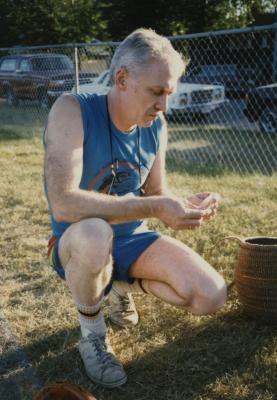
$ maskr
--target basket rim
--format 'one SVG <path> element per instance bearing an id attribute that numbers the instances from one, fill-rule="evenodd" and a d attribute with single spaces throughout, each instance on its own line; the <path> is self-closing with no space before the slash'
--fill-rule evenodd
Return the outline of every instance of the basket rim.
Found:
<path id="1" fill-rule="evenodd" d="M 241 240 L 240 245 L 241 247 L 245 247 L 249 249 L 249 248 L 254 249 L 256 248 L 260 250 L 264 249 L 265 250 L 270 250 L 277 251 L 277 237 L 271 236 L 248 236 L 250 237 L 245 237 Z M 256 240 L 261 240 L 261 239 L 276 241 L 276 243 L 272 244 L 250 243 L 252 242 L 249 241 Z"/>

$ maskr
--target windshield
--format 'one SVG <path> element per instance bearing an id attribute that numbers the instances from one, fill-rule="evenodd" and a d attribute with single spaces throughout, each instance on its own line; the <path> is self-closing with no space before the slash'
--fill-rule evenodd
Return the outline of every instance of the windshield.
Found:
<path id="1" fill-rule="evenodd" d="M 43 57 L 39 58 L 35 58 L 31 60 L 32 66 L 34 70 L 39 71 L 43 71 L 47 70 L 49 71 L 64 70 L 68 70 L 72 71 L 73 67 L 73 63 L 72 62 L 69 58 L 65 56 L 66 57 L 47 57 L 43 58 Z"/>

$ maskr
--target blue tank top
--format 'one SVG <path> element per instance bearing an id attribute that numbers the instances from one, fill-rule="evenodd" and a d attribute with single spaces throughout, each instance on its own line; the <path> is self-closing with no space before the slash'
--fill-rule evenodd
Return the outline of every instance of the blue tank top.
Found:
<path id="1" fill-rule="evenodd" d="M 126 134 L 118 130 L 111 120 L 112 145 L 113 159 L 112 159 L 109 129 L 109 122 L 106 104 L 106 96 L 93 94 L 79 94 L 75 96 L 80 104 L 83 122 L 84 134 L 83 159 L 83 170 L 81 180 L 79 187 L 85 190 L 92 190 L 106 194 L 121 196 L 140 196 L 140 188 L 147 178 L 159 149 L 162 124 L 160 118 L 153 121 L 151 127 L 145 128 L 140 128 L 140 140 L 138 140 L 138 128 Z M 138 220 L 120 224 L 111 224 L 116 236 L 128 235 L 132 233 L 147 230 L 146 222 Z M 71 223 L 57 222 L 54 218 L 50 209 L 51 217 L 51 224 L 54 236 L 61 236 Z M 114 163 L 116 174 L 114 181 L 111 166 L 112 162 Z"/>

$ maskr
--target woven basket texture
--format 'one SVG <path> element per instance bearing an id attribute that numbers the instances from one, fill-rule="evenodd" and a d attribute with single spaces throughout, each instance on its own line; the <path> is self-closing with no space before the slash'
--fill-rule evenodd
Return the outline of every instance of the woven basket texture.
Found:
<path id="1" fill-rule="evenodd" d="M 234 278 L 239 298 L 243 305 L 246 312 L 252 316 L 264 319 L 270 320 L 277 317 L 277 238 L 271 237 L 253 237 L 246 238 L 240 242 L 240 246 L 238 258 L 235 267 L 235 271 Z"/>

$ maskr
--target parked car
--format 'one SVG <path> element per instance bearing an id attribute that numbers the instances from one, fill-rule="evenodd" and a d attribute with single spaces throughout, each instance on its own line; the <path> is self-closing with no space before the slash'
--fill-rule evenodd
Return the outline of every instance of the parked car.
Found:
<path id="1" fill-rule="evenodd" d="M 110 89 L 111 85 L 111 81 L 109 73 L 109 70 L 106 70 L 103 72 L 96 78 L 90 83 L 80 83 L 79 86 L 79 93 L 95 93 L 100 95 L 101 94 L 107 94 Z M 76 92 L 76 90 L 75 85 L 72 90 L 72 92 Z"/>
<path id="2" fill-rule="evenodd" d="M 240 97 L 244 97 L 253 86 L 255 86 L 255 71 L 250 68 L 240 68 L 235 64 L 209 64 L 205 65 L 200 65 L 192 67 L 187 73 L 183 75 L 182 82 L 199 83 L 214 84 L 218 83 L 224 85 L 225 89 L 226 96 L 234 97 L 235 96 Z"/>
<path id="3" fill-rule="evenodd" d="M 181 83 L 179 80 L 176 92 L 170 96 L 167 114 L 169 118 L 181 113 L 182 114 L 187 113 L 208 114 L 219 106 L 225 101 L 224 86 L 220 85 L 208 85 Z M 107 69 L 95 79 L 93 83 L 89 84 L 83 84 L 79 86 L 79 92 L 82 93 L 86 92 L 88 93 L 107 94 L 111 86 L 111 81 L 109 73 Z"/>
<path id="4" fill-rule="evenodd" d="M 250 93 L 247 95 L 246 102 L 246 106 L 244 110 L 244 113 L 250 122 L 258 122 L 261 132 L 267 134 L 277 134 L 277 83 L 268 85 L 262 86 L 252 89 Z"/>
<path id="5" fill-rule="evenodd" d="M 70 58 L 62 54 L 47 53 L 43 54 L 37 54 L 17 55 L 7 56 L 0 59 L 0 96 L 5 96 L 9 105 L 16 105 L 19 100 L 36 100 L 43 106 L 48 106 L 52 104 L 60 94 L 66 91 L 70 91 L 74 84 L 74 67 Z M 79 72 L 79 79 L 80 83 L 86 83 L 91 82 L 98 74 Z"/>
<path id="6" fill-rule="evenodd" d="M 180 115 L 193 114 L 208 115 L 214 110 L 221 106 L 225 101 L 225 93 L 224 86 L 220 85 L 196 84 L 184 83 L 180 80 L 177 85 L 176 93 L 172 94 L 169 100 L 169 105 L 167 113 L 167 117 L 172 117 Z"/>

